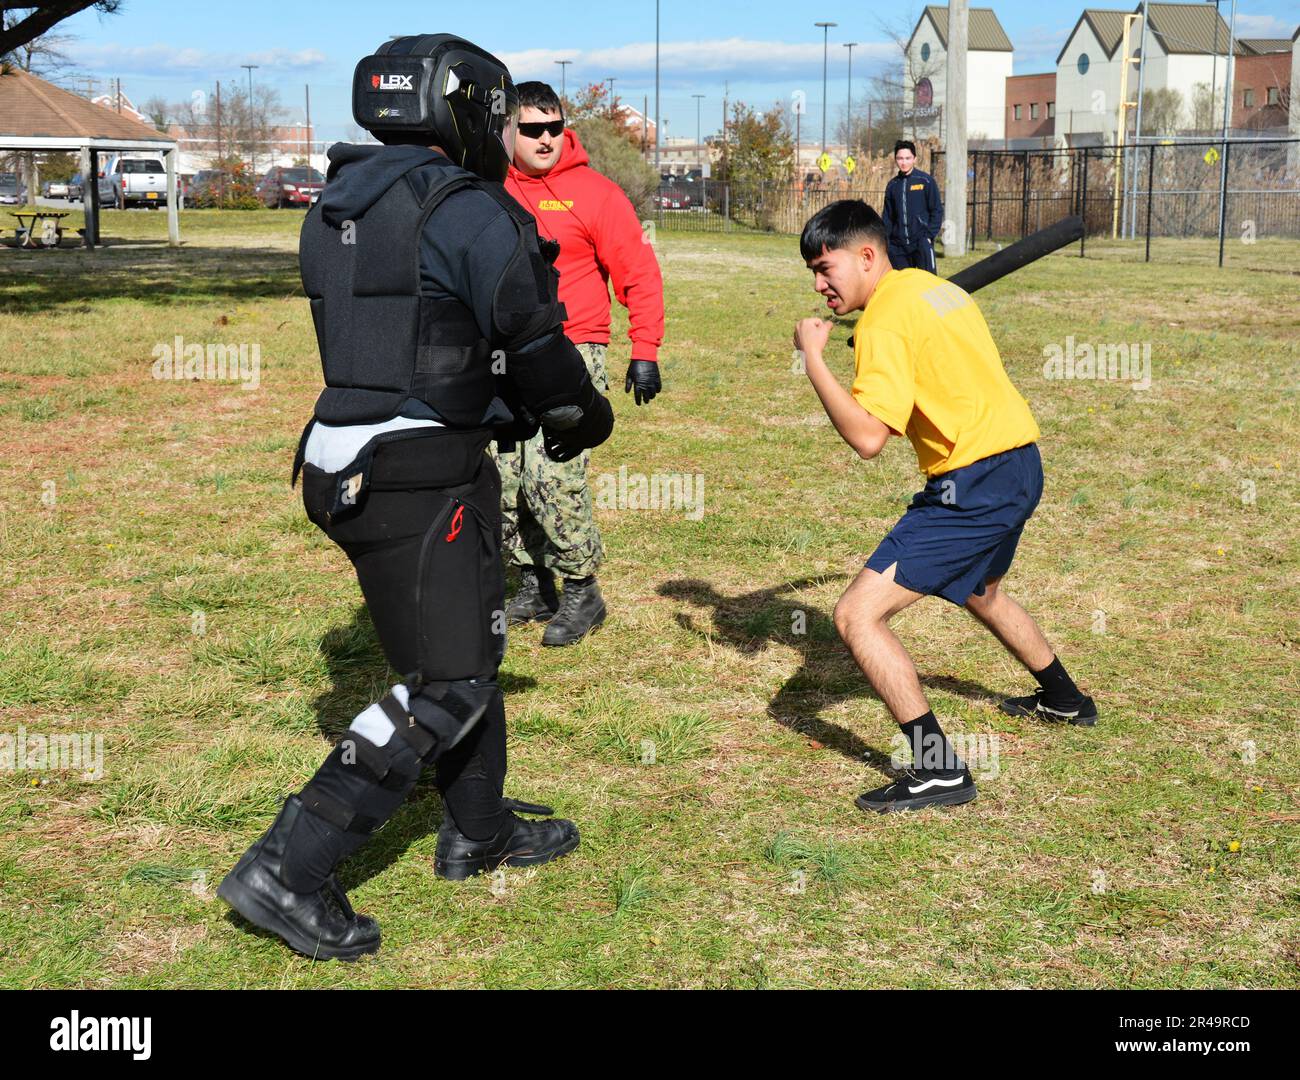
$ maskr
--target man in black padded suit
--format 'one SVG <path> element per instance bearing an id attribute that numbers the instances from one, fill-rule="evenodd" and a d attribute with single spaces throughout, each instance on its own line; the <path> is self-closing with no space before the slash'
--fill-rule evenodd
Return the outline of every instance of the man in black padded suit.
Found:
<path id="1" fill-rule="evenodd" d="M 303 223 L 299 261 L 321 352 L 325 384 L 297 452 L 307 514 L 351 559 L 386 658 L 405 680 L 363 711 L 302 791 L 288 797 L 274 823 L 226 875 L 217 894 L 249 920 L 310 957 L 352 959 L 379 949 L 376 921 L 354 913 L 334 871 L 404 802 L 425 765 L 433 765 L 446 810 L 434 856 L 438 876 L 458 880 L 501 865 L 538 865 L 577 848 L 578 829 L 546 808 L 503 798 L 507 748 L 504 703 L 496 678 L 505 647 L 499 475 L 486 449 L 490 440 L 528 439 L 541 425 L 548 454 L 563 461 L 603 442 L 613 429 L 612 409 L 593 386 L 580 354 L 563 334 L 553 250 L 539 243 L 534 220 L 503 189 L 517 122 L 517 97 L 507 67 L 477 45 L 442 33 L 392 39 L 357 65 L 353 89 L 353 117 L 385 145 L 331 147 L 327 188 Z"/>

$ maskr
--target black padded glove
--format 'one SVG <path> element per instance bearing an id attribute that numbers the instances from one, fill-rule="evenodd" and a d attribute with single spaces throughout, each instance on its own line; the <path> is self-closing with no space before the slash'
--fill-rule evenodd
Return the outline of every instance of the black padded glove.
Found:
<path id="1" fill-rule="evenodd" d="M 634 359 L 629 363 L 625 383 L 625 393 L 631 392 L 635 386 L 635 401 L 638 406 L 650 402 L 662 389 L 662 385 L 658 362 Z"/>
<path id="2" fill-rule="evenodd" d="M 588 402 L 584 406 L 571 405 L 561 406 L 545 411 L 541 417 L 544 447 L 548 456 L 559 463 L 576 458 L 580 453 L 603 443 L 611 434 L 614 422 L 613 410 L 606 398 L 591 387 Z"/>

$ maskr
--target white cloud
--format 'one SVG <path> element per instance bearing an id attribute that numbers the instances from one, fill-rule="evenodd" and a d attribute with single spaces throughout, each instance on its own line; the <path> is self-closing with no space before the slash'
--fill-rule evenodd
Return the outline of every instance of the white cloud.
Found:
<path id="1" fill-rule="evenodd" d="M 1235 22 L 1235 29 L 1237 37 L 1258 38 L 1290 38 L 1297 28 L 1294 21 L 1289 22 L 1274 15 L 1251 15 L 1238 12 Z"/>
<path id="2" fill-rule="evenodd" d="M 796 73 L 804 77 L 819 73 L 824 52 L 822 43 L 786 43 L 733 37 L 706 41 L 665 42 L 660 45 L 660 67 L 663 75 L 753 78 Z M 540 49 L 498 53 L 517 80 L 532 78 L 553 79 L 557 73 L 554 60 L 569 59 L 575 63 L 568 69 L 569 81 L 594 82 L 612 72 L 620 78 L 653 75 L 656 50 L 653 41 L 590 50 Z M 855 48 L 853 61 L 892 58 L 897 48 L 890 42 L 867 42 Z M 830 59 L 833 73 L 844 65 L 846 55 L 841 45 L 831 42 Z"/>
<path id="3" fill-rule="evenodd" d="M 242 63 L 252 63 L 271 70 L 294 70 L 319 67 L 328 62 L 325 54 L 315 49 L 292 50 L 275 48 L 246 54 L 209 52 L 201 49 L 168 45 L 163 43 L 140 46 L 129 46 L 69 41 L 64 51 L 81 66 L 90 70 L 106 70 L 124 74 L 202 73 L 238 67 Z"/>

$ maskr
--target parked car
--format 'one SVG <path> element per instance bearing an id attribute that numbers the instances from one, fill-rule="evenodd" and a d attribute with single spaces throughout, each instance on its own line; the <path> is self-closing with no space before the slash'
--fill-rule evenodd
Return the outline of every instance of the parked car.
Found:
<path id="1" fill-rule="evenodd" d="M 13 173 L 0 173 L 0 204 L 9 205 L 23 205 L 26 201 L 26 189 L 19 182 L 17 174 Z"/>
<path id="2" fill-rule="evenodd" d="M 67 182 L 55 181 L 46 181 L 43 186 L 43 194 L 45 198 L 68 198 L 68 186 Z"/>
<path id="3" fill-rule="evenodd" d="M 308 207 L 323 190 L 325 179 L 317 170 L 307 167 L 272 167 L 256 185 L 256 196 L 269 208 Z"/>
<path id="4" fill-rule="evenodd" d="M 74 174 L 67 184 L 67 198 L 72 201 L 79 201 L 84 199 L 84 182 L 83 175 L 79 172 Z"/>
<path id="5" fill-rule="evenodd" d="M 115 206 L 119 209 L 124 209 L 132 205 L 144 205 L 153 208 L 167 204 L 167 180 L 164 166 L 157 157 L 130 157 L 123 155 L 113 155 L 106 164 L 100 175 L 99 188 L 101 204 Z"/>
<path id="6" fill-rule="evenodd" d="M 658 193 L 659 206 L 663 209 L 682 210 L 689 210 L 696 200 L 695 194 L 681 184 L 675 184 L 670 186 L 661 187 Z"/>

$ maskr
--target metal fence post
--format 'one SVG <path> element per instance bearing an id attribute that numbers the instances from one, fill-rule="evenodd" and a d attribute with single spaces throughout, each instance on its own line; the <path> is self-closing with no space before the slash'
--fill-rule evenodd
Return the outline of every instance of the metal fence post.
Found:
<path id="1" fill-rule="evenodd" d="M 993 237 L 994 193 L 995 157 L 991 152 L 989 156 L 988 201 L 988 217 L 986 238 L 991 241 Z"/>
<path id="2" fill-rule="evenodd" d="M 969 208 L 970 226 L 969 249 L 975 251 L 976 243 L 977 202 L 979 150 L 975 150 L 972 155 L 973 163 L 973 174 L 971 178 Z"/>
<path id="3" fill-rule="evenodd" d="M 1146 216 L 1145 261 L 1149 263 L 1150 259 L 1151 237 L 1152 227 L 1151 222 L 1153 203 L 1154 169 L 1154 156 L 1157 145 L 1153 143 L 1148 146 L 1148 192 Z"/>
<path id="4" fill-rule="evenodd" d="M 1080 258 L 1085 257 L 1086 239 L 1088 222 L 1087 217 L 1088 175 L 1089 152 L 1087 147 L 1083 147 L 1082 187 L 1081 200 L 1081 215 L 1083 222 L 1083 229 L 1080 242 Z"/>
<path id="5" fill-rule="evenodd" d="M 1229 159 L 1232 143 L 1228 141 L 1223 141 L 1223 165 L 1220 198 L 1219 242 L 1218 267 L 1223 268 L 1227 205 L 1227 194 L 1229 167 Z"/>
<path id="6" fill-rule="evenodd" d="M 1028 235 L 1029 201 L 1029 174 L 1030 170 L 1029 153 L 1026 149 L 1023 153 L 1022 207 L 1022 218 L 1020 236 L 1022 238 Z"/>

